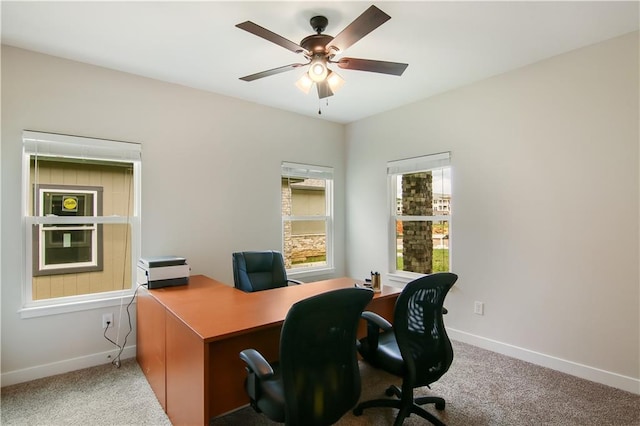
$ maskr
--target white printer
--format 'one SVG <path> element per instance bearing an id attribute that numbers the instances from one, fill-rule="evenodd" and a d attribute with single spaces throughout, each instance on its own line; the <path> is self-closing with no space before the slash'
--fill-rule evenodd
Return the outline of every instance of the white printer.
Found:
<path id="1" fill-rule="evenodd" d="M 140 258 L 137 265 L 137 281 L 138 285 L 147 285 L 147 289 L 154 289 L 171 286 L 176 286 L 188 284 L 189 280 L 190 268 L 185 258 L 177 256 L 157 256 L 153 257 Z"/>

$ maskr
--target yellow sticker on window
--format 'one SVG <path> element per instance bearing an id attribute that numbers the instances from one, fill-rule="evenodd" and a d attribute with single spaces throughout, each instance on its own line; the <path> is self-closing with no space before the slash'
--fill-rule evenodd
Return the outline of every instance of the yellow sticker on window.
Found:
<path id="1" fill-rule="evenodd" d="M 63 211 L 77 211 L 78 201 L 77 202 L 77 197 L 69 196 L 63 196 Z"/>

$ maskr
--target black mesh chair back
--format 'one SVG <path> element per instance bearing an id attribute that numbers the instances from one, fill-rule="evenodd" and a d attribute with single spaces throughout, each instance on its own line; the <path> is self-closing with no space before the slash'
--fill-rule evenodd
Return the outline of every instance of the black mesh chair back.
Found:
<path id="1" fill-rule="evenodd" d="M 408 284 L 399 297 L 395 306 L 393 327 L 406 372 L 403 379 L 410 381 L 412 387 L 424 386 L 435 382 L 448 370 L 453 360 L 453 349 L 445 328 L 443 318 L 443 306 L 445 297 L 457 278 L 454 274 L 444 273 L 423 277 Z"/>
<path id="2" fill-rule="evenodd" d="M 287 286 L 288 282 L 282 254 L 276 251 L 245 251 L 232 253 L 232 262 L 235 288 L 248 292 L 258 291 Z"/>
<path id="3" fill-rule="evenodd" d="M 243 350 L 239 356 L 248 364 L 247 391 L 255 411 L 264 412 L 271 420 L 291 425 L 317 426 L 333 424 L 357 404 L 361 391 L 361 381 L 357 358 L 356 343 L 358 323 L 362 312 L 373 296 L 373 291 L 360 288 L 347 288 L 327 292 L 301 301 L 293 305 L 287 315 L 281 331 L 279 366 L 273 369 L 256 350 Z"/>
<path id="4" fill-rule="evenodd" d="M 408 283 L 396 301 L 393 325 L 375 313 L 364 311 L 363 316 L 367 321 L 367 336 L 359 341 L 359 350 L 365 361 L 376 367 L 402 378 L 402 389 L 393 384 L 384 392 L 388 397 L 394 396 L 399 399 L 377 399 L 360 403 L 354 410 L 354 415 L 361 415 L 364 409 L 375 407 L 390 407 L 399 409 L 394 425 L 400 426 L 409 414 L 417 414 L 437 425 L 443 424 L 438 418 L 424 409 L 421 405 L 433 403 L 438 410 L 445 409 L 445 399 L 435 396 L 414 397 L 412 389 L 433 384 L 447 372 L 453 361 L 453 349 L 444 325 L 443 315 L 446 311 L 443 306 L 446 295 L 457 280 L 457 274 L 442 272 L 428 275 Z"/>

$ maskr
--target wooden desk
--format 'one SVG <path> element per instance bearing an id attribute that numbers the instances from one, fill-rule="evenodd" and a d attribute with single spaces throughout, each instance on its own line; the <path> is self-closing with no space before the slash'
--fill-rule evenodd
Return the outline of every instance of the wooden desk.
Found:
<path id="1" fill-rule="evenodd" d="M 340 278 L 251 293 L 246 293 L 199 274 L 191 277 L 188 286 L 172 287 L 153 290 L 140 289 L 137 298 L 137 360 L 162 406 L 174 425 L 207 425 L 212 418 L 248 404 L 248 398 L 244 389 L 245 369 L 238 352 L 247 348 L 256 348 L 271 362 L 278 359 L 280 329 L 290 307 L 300 300 L 331 290 L 353 286 L 356 280 L 348 278 Z M 384 286 L 381 293 L 376 293 L 367 308 L 391 320 L 396 299 L 401 289 Z M 361 323 L 359 333 L 362 337 L 366 330 Z"/>

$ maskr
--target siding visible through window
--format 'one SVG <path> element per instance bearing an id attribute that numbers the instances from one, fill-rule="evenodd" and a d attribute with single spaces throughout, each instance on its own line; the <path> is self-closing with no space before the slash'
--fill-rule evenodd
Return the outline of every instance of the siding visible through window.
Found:
<path id="1" fill-rule="evenodd" d="M 333 186 L 333 168 L 293 163 L 283 163 L 281 174 L 281 189 L 283 252 L 285 263 L 288 273 L 305 272 L 333 268 L 333 210 L 332 206 Z"/>
<path id="2" fill-rule="evenodd" d="M 23 205 L 25 220 L 24 228 L 26 267 L 25 272 L 24 307 L 43 307 L 91 301 L 132 293 L 135 261 L 140 255 L 140 204 L 141 148 L 140 144 L 55 134 L 23 131 Z"/>

